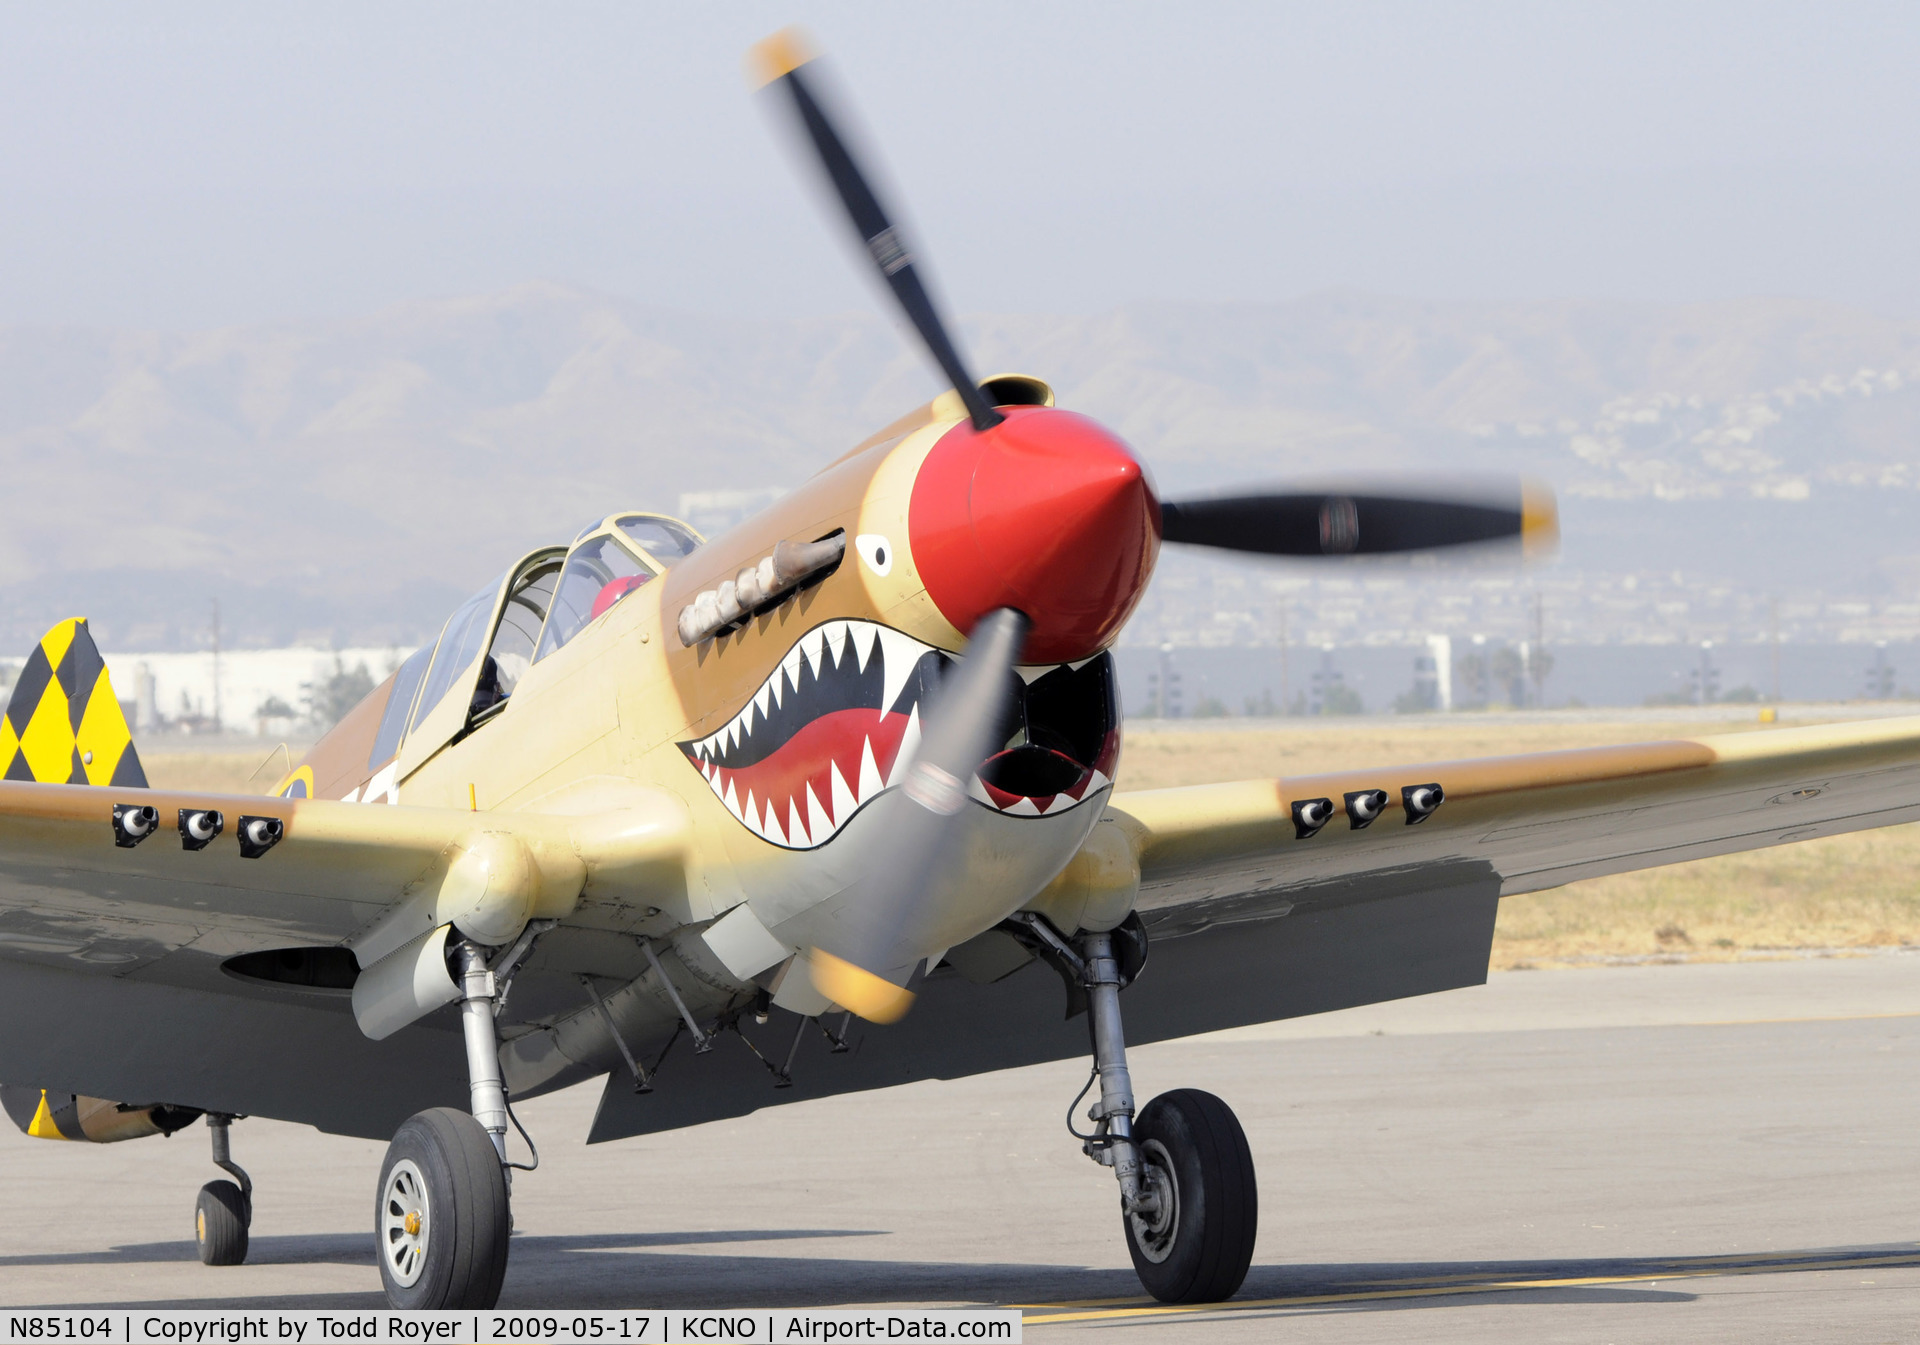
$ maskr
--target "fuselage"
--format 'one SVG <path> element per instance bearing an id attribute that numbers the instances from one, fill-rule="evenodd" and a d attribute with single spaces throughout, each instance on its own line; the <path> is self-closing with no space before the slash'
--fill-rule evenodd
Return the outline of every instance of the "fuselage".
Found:
<path id="1" fill-rule="evenodd" d="M 973 781 L 965 854 L 923 927 L 911 931 L 915 956 L 932 960 L 1024 905 L 1067 865 L 1095 825 L 1118 763 L 1119 707 L 1107 648 L 1137 601 L 1159 545 L 1151 492 L 1129 452 L 1088 420 L 1043 406 L 1011 408 L 1004 426 L 980 434 L 938 402 L 847 455 L 740 527 L 704 543 L 670 520 L 639 514 L 609 516 L 570 546 L 534 552 L 447 621 L 436 654 L 418 653 L 318 743 L 275 792 L 377 804 L 618 816 L 685 837 L 681 880 L 649 883 L 575 911 L 565 923 L 671 945 L 699 980 L 728 995 L 754 989 L 691 941 L 707 923 L 746 902 L 763 928 L 793 948 L 817 941 L 894 808 L 908 806 L 898 787 L 919 736 L 922 705 L 984 611 L 1015 606 L 1032 622 L 1017 686 L 1009 688 L 1005 743 Z M 737 579 L 743 590 L 777 545 L 841 541 L 837 560 L 708 637 L 684 644 L 682 615 Z M 595 1029 L 585 1020 L 523 1044 L 521 1089 L 573 1076 L 582 1048 L 555 1053 L 555 1043 Z M 516 632 L 544 602 L 542 636 Z M 824 1009 L 789 985 L 787 1008 Z M 523 669 L 500 642 L 537 651 Z"/>

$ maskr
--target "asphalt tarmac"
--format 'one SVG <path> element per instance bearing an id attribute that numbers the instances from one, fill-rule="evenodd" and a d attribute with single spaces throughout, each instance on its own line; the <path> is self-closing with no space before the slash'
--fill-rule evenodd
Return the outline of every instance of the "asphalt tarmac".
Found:
<path id="1" fill-rule="evenodd" d="M 516 1231 L 503 1306 L 1025 1305 L 1030 1341 L 1087 1330 L 1199 1340 L 1882 1341 L 1920 1338 L 1920 953 L 1770 962 L 1500 974 L 1488 987 L 1145 1048 L 1133 1053 L 1139 1094 L 1196 1085 L 1226 1097 L 1246 1124 L 1261 1176 L 1261 1231 L 1253 1271 L 1236 1301 L 1202 1311 L 1168 1312 L 1141 1298 L 1121 1239 L 1113 1178 L 1080 1156 L 1061 1119 L 1085 1072 L 1072 1063 L 796 1105 L 685 1132 L 587 1148 L 582 1141 L 596 1098 L 582 1089 L 520 1108 L 543 1149 L 541 1171 L 516 1179 Z M 235 1126 L 234 1150 L 258 1182 L 252 1258 L 243 1268 L 202 1268 L 189 1242 L 193 1194 L 210 1177 L 204 1129 L 103 1148 L 0 1136 L 8 1216 L 0 1231 L 0 1305 L 379 1306 L 369 1227 L 381 1146 L 254 1119 Z"/>

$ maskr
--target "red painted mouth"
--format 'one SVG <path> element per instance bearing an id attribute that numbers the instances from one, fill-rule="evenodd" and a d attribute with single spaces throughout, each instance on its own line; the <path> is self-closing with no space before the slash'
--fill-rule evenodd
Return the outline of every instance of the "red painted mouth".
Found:
<path id="1" fill-rule="evenodd" d="M 804 635 L 749 702 L 722 730 L 678 745 L 736 819 L 761 838 L 788 849 L 810 849 L 826 843 L 865 805 L 902 780 L 919 744 L 921 707 L 951 661 L 943 652 L 875 622 L 835 620 Z M 1110 783 L 1118 752 L 1118 709 L 1107 655 L 1074 667 L 1026 668 L 1009 682 L 1003 750 L 983 764 L 970 792 L 977 801 L 1009 815 L 1032 817 L 1062 813 Z"/>
<path id="2" fill-rule="evenodd" d="M 905 741 L 919 739 L 918 705 L 907 715 L 861 709 L 831 711 L 806 724 L 769 756 L 739 769 L 693 758 L 718 797 L 749 827 L 778 845 L 805 848 L 830 838 L 856 810 L 890 785 Z"/>

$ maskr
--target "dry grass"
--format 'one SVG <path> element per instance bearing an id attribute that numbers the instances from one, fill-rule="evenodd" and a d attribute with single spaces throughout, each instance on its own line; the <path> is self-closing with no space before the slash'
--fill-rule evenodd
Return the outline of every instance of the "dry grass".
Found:
<path id="1" fill-rule="evenodd" d="M 236 794 L 263 794 L 281 779 L 287 767 L 277 747 L 268 765 L 266 751 L 235 753 L 160 752 L 149 749 L 142 751 L 141 761 L 151 785 L 156 788 L 188 791 Z"/>
<path id="2" fill-rule="evenodd" d="M 1920 940 L 1920 824 L 1910 824 L 1583 882 L 1503 902 L 1496 937 L 1494 966 L 1506 968 L 1631 956 L 1682 954 L 1693 960 L 1718 960 L 1784 949 L 1896 946 Z"/>
<path id="3" fill-rule="evenodd" d="M 1583 882 L 1502 903 L 1493 965 L 1506 968 L 1633 957 L 1725 959 L 1783 949 L 1871 947 L 1920 942 L 1920 823 Z M 1123 751 L 1120 786 L 1133 789 L 1584 746 L 1733 730 L 1741 725 L 1578 722 L 1506 724 L 1428 722 L 1412 727 L 1386 720 L 1286 728 L 1130 734 Z M 246 794 L 263 792 L 282 772 L 279 758 L 262 768 L 263 753 L 148 753 L 142 760 L 157 787 Z"/>
<path id="4" fill-rule="evenodd" d="M 1494 948 L 1494 967 L 1502 969 L 1639 957 L 1723 960 L 1787 949 L 1888 947 L 1920 940 L 1920 823 L 1575 883 L 1553 891 L 1509 899 L 1502 904 Z M 1150 788 L 1231 779 L 1309 774 L 1327 770 L 1587 746 L 1737 730 L 1749 726 L 1725 724 L 1568 722 L 1488 725 L 1471 722 L 1401 726 L 1389 721 L 1267 730 L 1134 733 L 1127 738 L 1120 773 L 1121 788 Z"/>

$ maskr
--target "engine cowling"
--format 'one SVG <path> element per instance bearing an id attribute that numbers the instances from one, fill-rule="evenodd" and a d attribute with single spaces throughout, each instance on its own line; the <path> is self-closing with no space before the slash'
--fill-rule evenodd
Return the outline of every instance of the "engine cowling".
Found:
<path id="1" fill-rule="evenodd" d="M 160 1134 L 171 1134 L 195 1122 L 202 1114 L 199 1110 L 162 1104 L 132 1104 L 15 1085 L 0 1085 L 0 1104 L 22 1133 L 34 1138 L 99 1143 L 110 1143 Z"/>

